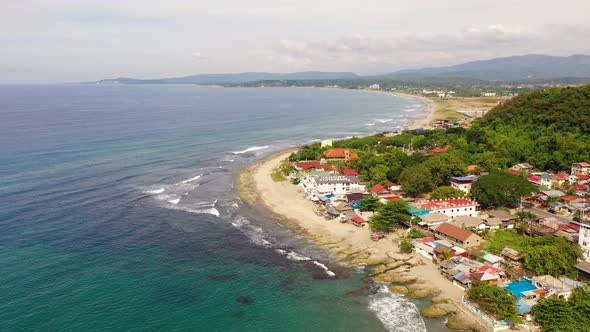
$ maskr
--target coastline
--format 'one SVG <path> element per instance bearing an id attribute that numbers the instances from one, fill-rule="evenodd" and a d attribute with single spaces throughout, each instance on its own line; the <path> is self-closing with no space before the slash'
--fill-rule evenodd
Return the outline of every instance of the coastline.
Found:
<path id="1" fill-rule="evenodd" d="M 275 217 L 284 222 L 292 229 L 331 251 L 340 263 L 350 266 L 366 266 L 370 268 L 367 272 L 375 282 L 383 283 L 390 286 L 390 291 L 415 298 L 428 298 L 432 300 L 432 305 L 422 310 L 421 314 L 426 317 L 440 317 L 452 315 L 449 319 L 449 327 L 464 330 L 488 331 L 488 325 L 478 316 L 461 305 L 465 290 L 453 284 L 441 274 L 435 264 L 417 253 L 407 254 L 400 253 L 399 248 L 395 242 L 400 234 L 388 234 L 385 239 L 375 242 L 370 239 L 371 230 L 364 227 L 360 228 L 348 223 L 342 224 L 335 220 L 327 220 L 314 213 L 314 203 L 304 198 L 301 189 L 288 181 L 274 182 L 270 175 L 277 165 L 288 157 L 297 148 L 292 148 L 275 153 L 243 169 L 238 178 L 237 183 L 240 196 L 250 204 L 264 207 Z"/>

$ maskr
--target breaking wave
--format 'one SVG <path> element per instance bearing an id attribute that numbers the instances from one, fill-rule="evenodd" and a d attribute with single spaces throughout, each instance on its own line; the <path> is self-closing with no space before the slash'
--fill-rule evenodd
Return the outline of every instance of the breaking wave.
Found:
<path id="1" fill-rule="evenodd" d="M 426 332 L 426 327 L 417 307 L 403 296 L 389 292 L 386 286 L 383 285 L 379 287 L 378 293 L 374 295 L 369 304 L 369 309 L 375 313 L 378 318 L 389 331 L 402 332 Z"/>
<path id="2" fill-rule="evenodd" d="M 317 266 L 324 270 L 325 272 L 328 276 L 333 277 L 337 275 L 333 272 L 329 270 L 327 266 L 314 260 L 312 263 Z"/>
<path id="3" fill-rule="evenodd" d="M 250 147 L 244 150 L 240 151 L 232 152 L 235 154 L 242 154 L 246 153 L 260 150 L 269 148 L 269 146 L 253 146 L 255 147 Z"/>
<path id="4" fill-rule="evenodd" d="M 153 195 L 154 194 L 159 194 L 164 192 L 166 190 L 163 188 L 159 188 L 157 189 L 147 190 L 142 193 Z"/>
<path id="5" fill-rule="evenodd" d="M 186 184 L 194 181 L 202 177 L 203 174 L 199 174 L 201 175 L 198 175 L 194 177 L 184 180 L 181 181 L 177 184 Z"/>

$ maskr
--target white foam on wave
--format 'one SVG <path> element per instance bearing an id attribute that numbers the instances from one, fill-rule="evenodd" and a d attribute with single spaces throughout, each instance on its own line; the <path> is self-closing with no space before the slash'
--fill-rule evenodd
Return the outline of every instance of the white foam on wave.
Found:
<path id="1" fill-rule="evenodd" d="M 253 146 L 255 147 L 250 147 L 244 150 L 240 151 L 232 152 L 235 154 L 242 154 L 246 153 L 260 150 L 269 148 L 269 146 Z"/>
<path id="2" fill-rule="evenodd" d="M 367 126 L 375 126 L 375 123 L 366 123 L 368 124 L 364 124 Z"/>
<path id="3" fill-rule="evenodd" d="M 157 189 L 147 190 L 142 193 L 148 194 L 152 194 L 151 195 L 155 194 L 159 194 L 164 192 L 166 190 L 163 188 L 159 188 Z"/>
<path id="4" fill-rule="evenodd" d="M 169 203 L 176 205 L 180 202 L 181 198 L 178 198 L 174 199 L 168 200 Z"/>
<path id="5" fill-rule="evenodd" d="M 312 263 L 317 266 L 323 269 L 328 276 L 333 277 L 337 275 L 333 272 L 329 270 L 327 266 L 321 263 L 314 260 Z"/>
<path id="6" fill-rule="evenodd" d="M 199 174 L 201 175 L 198 175 L 194 177 L 184 180 L 181 181 L 177 184 L 186 184 L 194 181 L 202 177 L 203 174 Z"/>
<path id="7" fill-rule="evenodd" d="M 376 119 L 376 121 L 381 123 L 385 123 L 393 121 L 392 119 Z"/>
<path id="8" fill-rule="evenodd" d="M 405 332 L 425 332 L 426 328 L 425 324 L 416 305 L 411 302 L 401 295 L 391 293 L 384 284 L 382 285 L 370 301 L 369 305 L 369 309 L 374 312 L 380 321 L 381 321 L 388 331 Z"/>
<path id="9" fill-rule="evenodd" d="M 293 251 L 289 251 L 286 255 L 286 258 L 293 261 L 308 261 L 312 259 L 308 257 L 301 254 L 297 253 Z"/>
<path id="10" fill-rule="evenodd" d="M 404 112 L 413 112 L 417 110 L 418 109 L 412 108 L 408 109 L 405 109 Z"/>
<path id="11" fill-rule="evenodd" d="M 257 245 L 268 248 L 272 247 L 272 243 L 265 238 L 263 229 L 257 226 L 251 224 L 251 223 L 247 218 L 243 217 L 238 217 L 231 223 L 234 227 L 238 229 L 248 237 L 251 242 Z"/>

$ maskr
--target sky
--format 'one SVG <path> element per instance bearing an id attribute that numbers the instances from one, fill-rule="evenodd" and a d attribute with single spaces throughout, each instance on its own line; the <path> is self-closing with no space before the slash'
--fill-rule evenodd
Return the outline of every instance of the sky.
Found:
<path id="1" fill-rule="evenodd" d="M 119 77 L 148 78 L 176 77 L 204 73 L 225 73 L 255 71 L 288 72 L 313 70 L 330 71 L 350 71 L 361 74 L 379 74 L 404 69 L 449 65 L 490 58 L 534 53 L 555 55 L 590 54 L 590 0 L 449 0 L 445 1 L 423 0 L 210 0 L 0 0 L 0 83 L 42 83 L 88 81 Z"/>

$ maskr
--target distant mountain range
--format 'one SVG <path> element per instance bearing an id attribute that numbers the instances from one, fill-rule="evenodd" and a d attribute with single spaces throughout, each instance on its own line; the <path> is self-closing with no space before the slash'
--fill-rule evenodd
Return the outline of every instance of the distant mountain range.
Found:
<path id="1" fill-rule="evenodd" d="M 503 81 L 561 78 L 590 78 L 590 56 L 584 55 L 574 55 L 566 57 L 543 55 L 530 54 L 532 55 L 517 56 L 470 62 L 452 66 L 398 71 L 384 76 L 384 77 L 401 78 L 450 77 L 459 78 L 468 78 L 492 81 Z"/>
<path id="2" fill-rule="evenodd" d="M 279 80 L 321 80 L 344 79 L 353 79 L 362 77 L 352 72 L 332 72 L 306 71 L 308 72 L 284 73 L 286 74 L 276 73 L 254 72 L 222 74 L 201 74 L 174 78 L 152 79 L 140 79 L 126 78 L 106 79 L 96 82 L 102 84 L 113 84 L 117 83 L 122 84 L 235 84 L 258 81 Z"/>
<path id="3" fill-rule="evenodd" d="M 531 55 L 516 56 L 477 61 L 445 67 L 441 67 L 405 70 L 383 75 L 361 76 L 351 72 L 327 72 L 313 71 L 290 73 L 277 73 L 251 72 L 231 74 L 201 74 L 182 77 L 155 79 L 142 79 L 126 78 L 106 79 L 91 83 L 106 84 L 238 84 L 262 81 L 277 81 L 286 80 L 293 81 L 312 80 L 317 81 L 326 80 L 409 79 L 452 78 L 472 79 L 488 81 L 519 81 L 567 78 L 590 78 L 590 56 L 584 55 L 574 55 L 565 57 L 557 56 L 531 54 Z"/>

